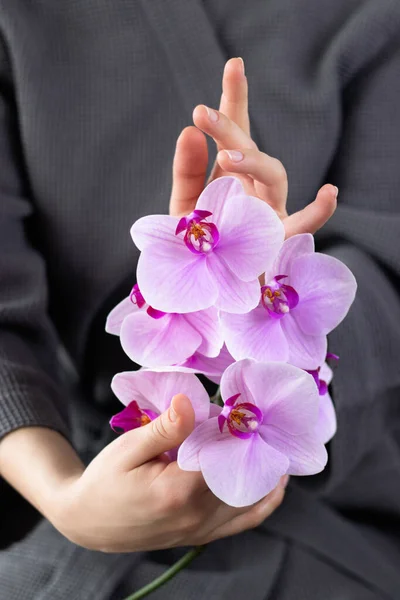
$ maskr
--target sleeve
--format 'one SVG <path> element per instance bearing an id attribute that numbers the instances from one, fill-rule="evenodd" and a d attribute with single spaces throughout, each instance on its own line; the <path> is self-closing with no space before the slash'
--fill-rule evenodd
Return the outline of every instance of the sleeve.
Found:
<path id="1" fill-rule="evenodd" d="M 11 72 L 5 48 L 0 45 L 0 269 L 0 438 L 15 429 L 28 426 L 43 426 L 57 430 L 68 438 L 67 407 L 59 378 L 58 343 L 53 327 L 46 313 L 47 305 L 46 272 L 44 261 L 29 242 L 29 236 L 35 217 L 29 195 L 29 187 L 24 166 L 18 130 L 18 121 Z"/>
<path id="2" fill-rule="evenodd" d="M 345 88 L 342 99 L 343 113 L 342 131 L 334 161 L 326 179 L 339 187 L 338 207 L 335 215 L 316 237 L 320 249 L 342 260 L 353 272 L 359 285 L 356 299 L 346 319 L 330 336 L 329 347 L 331 351 L 340 355 L 340 362 L 335 374 L 332 387 L 338 418 L 338 431 L 330 446 L 330 464 L 326 478 L 331 490 L 346 487 L 360 469 L 366 472 L 374 454 L 375 468 L 381 471 L 382 478 L 377 485 L 382 486 L 385 479 L 382 473 L 386 470 L 387 477 L 398 478 L 400 452 L 395 437 L 400 425 L 399 403 L 400 393 L 400 209 L 400 39 L 397 33 Z M 391 469 L 397 460 L 397 476 Z M 367 486 L 371 487 L 371 470 Z"/>

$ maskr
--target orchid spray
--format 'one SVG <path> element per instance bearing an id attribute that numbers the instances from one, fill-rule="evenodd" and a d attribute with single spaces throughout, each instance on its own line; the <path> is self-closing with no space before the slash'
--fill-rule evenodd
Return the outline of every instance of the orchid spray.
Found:
<path id="1" fill-rule="evenodd" d="M 325 445 L 336 432 L 336 414 L 328 388 L 333 373 L 325 360 L 338 357 L 327 353 L 327 336 L 345 317 L 355 297 L 356 283 L 351 271 L 339 260 L 314 251 L 314 238 L 309 234 L 296 235 L 285 241 L 283 225 L 273 210 L 264 202 L 246 194 L 239 180 L 233 177 L 221 177 L 206 187 L 191 214 L 181 218 L 164 215 L 144 216 L 134 223 L 131 230 L 132 239 L 141 252 L 138 263 L 137 280 L 128 296 L 113 309 L 107 318 L 106 331 L 119 337 L 124 352 L 143 369 L 135 372 L 118 373 L 113 379 L 112 390 L 126 407 L 111 419 L 111 427 L 118 433 L 145 426 L 166 409 L 176 393 L 185 393 L 193 404 L 197 426 L 182 445 L 169 453 L 169 460 L 177 460 L 180 469 L 201 471 L 210 490 L 225 503 L 236 507 L 251 506 L 272 491 L 283 475 L 312 475 L 324 470 L 328 457 Z M 161 585 L 192 560 L 201 550 L 195 548 L 160 578 L 132 595 L 129 600 L 142 598 Z M 201 374 L 220 385 L 218 396 L 220 407 L 213 404 L 196 374 Z"/>

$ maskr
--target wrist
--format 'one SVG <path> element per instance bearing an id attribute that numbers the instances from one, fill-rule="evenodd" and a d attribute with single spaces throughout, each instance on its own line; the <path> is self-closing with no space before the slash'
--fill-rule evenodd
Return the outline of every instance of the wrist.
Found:
<path id="1" fill-rule="evenodd" d="M 82 474 L 84 467 L 77 454 L 67 440 L 58 432 L 42 427 L 30 427 L 16 430 L 7 435 L 0 444 L 0 473 L 4 478 L 48 519 L 54 524 L 58 519 L 59 506 L 62 499 L 72 482 Z"/>

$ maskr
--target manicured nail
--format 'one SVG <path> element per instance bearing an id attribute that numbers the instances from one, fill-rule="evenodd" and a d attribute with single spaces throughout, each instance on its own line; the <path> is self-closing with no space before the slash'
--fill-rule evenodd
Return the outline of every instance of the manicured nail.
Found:
<path id="1" fill-rule="evenodd" d="M 245 75 L 245 68 L 244 61 L 242 57 L 238 57 L 236 58 L 240 61 L 242 74 Z"/>
<path id="2" fill-rule="evenodd" d="M 208 115 L 208 117 L 210 121 L 215 123 L 216 122 L 219 120 L 219 116 L 218 112 L 214 110 L 207 107 L 206 108 Z"/>
<path id="3" fill-rule="evenodd" d="M 229 159 L 233 162 L 239 162 L 243 160 L 244 156 L 242 152 L 237 150 L 224 150 L 224 152 L 228 155 Z"/>
<path id="4" fill-rule="evenodd" d="M 286 488 L 289 482 L 289 474 L 288 476 L 287 474 L 283 476 L 280 481 L 280 486 L 284 489 Z"/>
<path id="5" fill-rule="evenodd" d="M 339 190 L 337 186 L 333 186 L 335 189 L 335 198 L 339 197 L 338 196 Z"/>

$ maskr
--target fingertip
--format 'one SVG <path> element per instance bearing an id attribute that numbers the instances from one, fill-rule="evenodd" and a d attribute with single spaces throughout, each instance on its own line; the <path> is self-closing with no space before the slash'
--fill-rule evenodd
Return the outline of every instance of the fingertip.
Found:
<path id="1" fill-rule="evenodd" d="M 337 187 L 331 184 L 326 184 L 321 187 L 317 195 L 317 200 L 322 200 L 322 207 L 328 218 L 335 212 L 337 205 L 337 197 L 339 191 Z"/>
<path id="2" fill-rule="evenodd" d="M 224 71 L 224 75 L 228 76 L 232 74 L 236 75 L 245 76 L 245 70 L 244 61 L 242 57 L 233 57 L 228 60 L 225 65 Z"/>
<path id="3" fill-rule="evenodd" d="M 193 407 L 190 400 L 186 395 L 179 393 L 172 397 L 169 414 L 171 420 L 175 422 L 182 419 L 188 422 L 192 421 L 194 423 L 195 416 Z"/>

